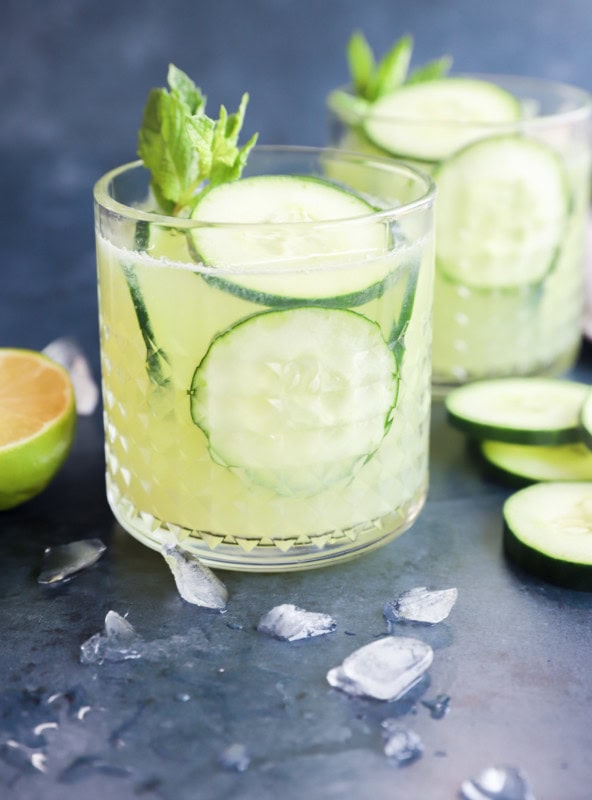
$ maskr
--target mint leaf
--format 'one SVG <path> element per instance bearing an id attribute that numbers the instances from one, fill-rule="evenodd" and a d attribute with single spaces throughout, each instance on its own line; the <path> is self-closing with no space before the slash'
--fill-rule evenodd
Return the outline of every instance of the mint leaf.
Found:
<path id="1" fill-rule="evenodd" d="M 356 31 L 352 35 L 349 41 L 347 49 L 347 55 L 351 78 L 351 80 L 355 93 L 361 96 L 365 96 L 368 85 L 375 70 L 375 60 L 371 47 L 362 32 Z"/>
<path id="2" fill-rule="evenodd" d="M 258 136 L 254 135 L 241 150 L 237 148 L 238 136 L 242 127 L 245 112 L 249 97 L 245 92 L 242 98 L 238 111 L 234 114 L 228 115 L 225 107 L 221 105 L 219 119 L 215 126 L 212 144 L 212 165 L 210 173 L 210 187 L 239 178 L 245 165 L 248 154 L 256 142 Z"/>
<path id="3" fill-rule="evenodd" d="M 406 80 L 413 48 L 413 40 L 411 36 L 406 35 L 399 39 L 380 61 L 374 74 L 368 85 L 368 99 L 374 100 L 399 88 Z"/>
<path id="4" fill-rule="evenodd" d="M 429 62 L 422 66 L 417 68 L 410 73 L 405 84 L 412 84 L 446 77 L 452 65 L 452 58 L 449 56 L 445 56 Z"/>
<path id="5" fill-rule="evenodd" d="M 171 63 L 168 70 L 167 79 L 172 94 L 178 97 L 187 108 L 192 116 L 197 114 L 201 111 L 205 111 L 206 100 L 201 91 L 189 77 L 181 70 Z"/>
<path id="6" fill-rule="evenodd" d="M 150 92 L 144 112 L 142 127 L 139 133 L 139 143 L 138 152 L 145 165 L 152 174 L 151 186 L 164 211 L 171 212 L 188 188 L 198 181 L 201 169 L 199 156 L 191 137 L 187 131 L 187 109 L 177 96 L 170 94 L 165 89 L 154 89 Z"/>
<path id="7" fill-rule="evenodd" d="M 240 149 L 237 145 L 249 96 L 243 95 L 238 111 L 230 116 L 222 105 L 219 120 L 210 119 L 205 112 L 206 100 L 201 91 L 185 73 L 171 64 L 167 76 L 170 92 L 164 88 L 152 90 L 149 95 L 138 137 L 138 154 L 151 174 L 151 187 L 160 206 L 167 213 L 176 215 L 189 209 L 196 203 L 199 194 L 214 185 L 239 178 L 245 165 L 247 157 L 256 140 L 256 134 Z"/>
<path id="8" fill-rule="evenodd" d="M 350 38 L 347 48 L 347 58 L 349 66 L 351 85 L 354 96 L 348 104 L 345 98 L 347 93 L 336 91 L 330 97 L 331 106 L 345 119 L 349 116 L 359 116 L 363 107 L 354 105 L 354 100 L 371 103 L 384 95 L 391 93 L 401 86 L 444 77 L 450 69 L 453 60 L 448 56 L 444 56 L 417 68 L 409 74 L 409 69 L 413 48 L 413 38 L 407 34 L 401 37 L 383 57 L 377 61 L 368 42 L 362 33 L 356 31 Z"/>

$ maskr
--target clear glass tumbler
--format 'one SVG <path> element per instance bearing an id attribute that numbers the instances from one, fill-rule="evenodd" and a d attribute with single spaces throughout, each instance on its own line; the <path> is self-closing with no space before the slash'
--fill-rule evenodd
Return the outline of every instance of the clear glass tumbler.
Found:
<path id="1" fill-rule="evenodd" d="M 567 370 L 577 357 L 582 332 L 583 266 L 590 180 L 590 139 L 591 97 L 577 88 L 544 80 L 506 76 L 472 76 L 491 83 L 517 98 L 521 111 L 516 122 L 495 124 L 439 119 L 437 123 L 404 117 L 373 118 L 371 108 L 357 115 L 354 105 L 335 103 L 338 92 L 329 97 L 331 144 L 352 151 L 403 158 L 429 172 L 437 185 L 436 253 L 433 337 L 433 380 L 435 397 L 456 385 L 477 379 L 521 375 L 555 375 Z M 382 141 L 418 144 L 427 153 L 436 146 L 444 153 L 440 160 L 412 160 L 398 149 L 376 146 L 376 132 Z"/>
<path id="2" fill-rule="evenodd" d="M 236 208 L 237 223 L 171 218 L 151 211 L 148 172 L 138 163 L 125 165 L 103 176 L 95 186 L 96 230 L 108 502 L 121 526 L 141 541 L 156 550 L 172 537 L 208 565 L 227 569 L 279 571 L 322 566 L 384 544 L 410 526 L 422 507 L 427 488 L 431 361 L 430 354 L 433 271 L 433 187 L 429 177 L 404 164 L 326 149 L 259 147 L 251 152 L 244 175 L 297 175 L 331 182 L 363 199 L 363 211 L 344 219 L 324 219 L 326 209 L 312 206 L 293 220 L 256 221 L 248 208 Z"/>

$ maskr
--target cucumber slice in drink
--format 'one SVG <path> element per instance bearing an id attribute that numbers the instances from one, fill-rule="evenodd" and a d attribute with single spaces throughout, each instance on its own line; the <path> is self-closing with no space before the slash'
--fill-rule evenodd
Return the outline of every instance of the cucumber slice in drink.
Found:
<path id="1" fill-rule="evenodd" d="M 530 445 L 555 445 L 578 441 L 580 437 L 579 418 L 582 405 L 590 390 L 587 385 L 571 381 L 540 378 L 507 378 L 481 381 L 463 386 L 450 392 L 445 401 L 448 418 L 452 425 L 474 437 L 502 442 Z"/>
<path id="2" fill-rule="evenodd" d="M 160 347 L 156 340 L 140 282 L 134 265 L 122 262 L 121 267 L 127 283 L 139 327 L 146 349 L 146 371 L 151 382 L 159 386 L 168 386 L 170 373 L 170 366 L 168 356 Z M 151 231 L 150 224 L 146 221 L 137 221 L 135 231 L 135 246 L 138 251 L 146 251 L 150 245 Z"/>
<path id="3" fill-rule="evenodd" d="M 438 79 L 404 86 L 374 102 L 363 125 L 364 132 L 371 143 L 394 156 L 429 162 L 438 161 L 448 157 L 470 142 L 491 134 L 493 127 L 505 123 L 514 123 L 522 117 L 519 101 L 510 93 L 495 84 L 477 79 L 458 77 Z"/>
<path id="4" fill-rule="evenodd" d="M 504 504 L 504 549 L 510 559 L 532 574 L 544 580 L 567 588 L 592 591 L 592 482 L 538 484 L 526 488 L 512 495 Z"/>
<path id="5" fill-rule="evenodd" d="M 385 292 L 394 262 L 387 257 L 393 232 L 387 222 L 367 219 L 376 209 L 361 197 L 323 179 L 307 176 L 262 175 L 220 185 L 205 193 L 194 209 L 192 219 L 206 224 L 188 233 L 194 258 L 208 266 L 220 268 L 220 275 L 212 274 L 203 276 L 212 284 L 252 302 L 286 308 L 305 305 L 329 307 L 349 307 L 363 304 Z M 231 228 L 216 227 L 215 222 L 237 224 Z M 339 220 L 351 220 L 347 226 L 330 224 Z M 311 228 L 297 223 L 321 223 Z"/>
<path id="6" fill-rule="evenodd" d="M 397 363 L 377 324 L 352 311 L 314 307 L 266 312 L 247 318 L 215 338 L 193 376 L 190 394 L 191 416 L 208 438 L 211 458 L 244 478 L 284 496 L 316 494 L 339 482 L 346 482 L 371 458 L 391 425 L 398 387 Z"/>
<path id="7" fill-rule="evenodd" d="M 539 482 L 582 481 L 592 481 L 592 454 L 584 444 L 580 443 L 552 446 L 521 445 L 487 440 L 480 443 L 480 451 L 491 473 L 509 485 L 522 485 Z"/>
<path id="8" fill-rule="evenodd" d="M 543 143 L 516 135 L 503 135 L 485 139 L 469 145 L 441 164 L 434 176 L 438 189 L 438 212 L 436 220 L 437 268 L 449 281 L 477 290 L 515 289 L 540 283 L 554 266 L 566 227 L 571 203 L 568 180 L 564 166 L 558 155 Z"/>

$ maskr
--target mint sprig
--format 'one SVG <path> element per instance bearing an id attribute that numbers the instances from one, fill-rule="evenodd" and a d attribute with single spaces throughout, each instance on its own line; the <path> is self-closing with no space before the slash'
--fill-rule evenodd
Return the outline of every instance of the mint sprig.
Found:
<path id="1" fill-rule="evenodd" d="M 447 56 L 431 61 L 409 73 L 409 69 L 413 50 L 413 38 L 408 34 L 401 36 L 380 60 L 377 60 L 365 36 L 360 31 L 354 31 L 347 45 L 347 57 L 354 95 L 370 103 L 404 85 L 444 77 L 448 72 L 452 63 L 451 58 Z"/>
<path id="2" fill-rule="evenodd" d="M 201 193 L 221 183 L 239 179 L 249 153 L 258 138 L 256 133 L 242 148 L 237 147 L 249 95 L 244 94 L 237 112 L 229 115 L 224 106 L 220 106 L 219 119 L 211 119 L 205 112 L 206 98 L 192 80 L 172 63 L 168 70 L 167 81 L 169 88 L 152 89 L 149 94 L 138 139 L 138 154 L 151 174 L 151 187 L 162 210 L 169 214 L 176 215 L 191 210 Z"/>

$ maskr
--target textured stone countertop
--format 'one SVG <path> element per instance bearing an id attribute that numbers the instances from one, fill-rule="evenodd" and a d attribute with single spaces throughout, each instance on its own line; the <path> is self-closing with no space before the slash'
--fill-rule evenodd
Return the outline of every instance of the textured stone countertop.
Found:
<path id="1" fill-rule="evenodd" d="M 322 570 L 282 575 L 220 573 L 231 594 L 226 615 L 205 611 L 182 602 L 163 559 L 128 536 L 115 524 L 104 499 L 100 416 L 81 419 L 73 453 L 55 482 L 37 499 L 0 517 L 0 796 L 17 800 L 148 796 L 176 800 L 199 798 L 427 798 L 434 800 L 455 798 L 461 781 L 493 764 L 515 765 L 527 772 L 539 800 L 587 800 L 591 777 L 592 595 L 559 589 L 534 580 L 508 565 L 501 551 L 501 505 L 508 491 L 482 478 L 467 454 L 462 436 L 448 427 L 438 405 L 433 416 L 431 485 L 427 503 L 414 527 L 399 539 L 366 557 Z M 458 600 L 447 621 L 411 632 L 432 646 L 436 655 L 426 679 L 397 704 L 351 698 L 327 685 L 326 673 L 352 651 L 386 631 L 381 608 L 398 591 L 421 585 L 458 588 Z M 79 664 L 79 644 L 101 629 L 108 609 L 125 614 L 145 640 L 162 644 L 140 660 L 91 666 Z M 61 586 L 46 589 L 35 582 L 44 547 L 91 536 L 102 538 L 109 548 L 98 564 Z M 261 615 L 282 601 L 333 615 L 338 630 L 322 637 L 291 643 L 274 640 L 254 630 Z M 426 751 L 416 763 L 397 768 L 384 756 L 380 721 L 396 715 L 421 736 Z M 223 749 L 236 742 L 246 745 L 252 762 L 244 773 L 225 770 L 217 763 Z M 421 701 L 443 693 L 451 697 L 448 714 L 435 720 Z M 579 376 L 592 377 L 589 361 L 584 357 Z"/>

